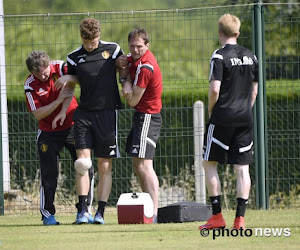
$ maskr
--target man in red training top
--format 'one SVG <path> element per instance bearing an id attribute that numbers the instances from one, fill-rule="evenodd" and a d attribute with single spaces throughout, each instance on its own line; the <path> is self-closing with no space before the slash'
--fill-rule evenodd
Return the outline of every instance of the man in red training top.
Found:
<path id="1" fill-rule="evenodd" d="M 67 65 L 62 60 L 51 61 L 46 52 L 42 51 L 32 51 L 26 60 L 27 69 L 32 73 L 26 79 L 24 87 L 26 99 L 29 111 L 33 113 L 38 122 L 37 148 L 40 160 L 41 181 L 40 192 L 40 211 L 42 215 L 43 225 L 59 225 L 55 218 L 55 212 L 54 199 L 57 186 L 57 180 L 59 172 L 58 166 L 59 153 L 63 147 L 66 147 L 70 153 L 74 162 L 77 158 L 74 144 L 73 121 L 73 114 L 78 105 L 74 95 L 74 90 L 68 87 L 58 90 L 53 86 L 57 79 L 66 73 L 67 69 Z M 93 170 L 91 170 L 90 175 L 93 179 Z M 90 204 L 91 202 L 91 194 L 90 196 Z"/>

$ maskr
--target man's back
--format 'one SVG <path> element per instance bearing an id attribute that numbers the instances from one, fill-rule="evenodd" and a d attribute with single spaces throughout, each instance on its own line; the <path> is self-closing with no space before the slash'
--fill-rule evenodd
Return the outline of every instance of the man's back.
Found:
<path id="1" fill-rule="evenodd" d="M 227 44 L 222 48 L 217 50 L 212 54 L 210 80 L 217 80 L 221 81 L 220 91 L 218 100 L 213 109 L 211 119 L 212 123 L 224 126 L 241 126 L 248 125 L 253 122 L 253 118 L 251 109 L 252 83 L 258 81 L 258 63 L 256 58 L 252 52 L 242 46 L 235 44 Z"/>

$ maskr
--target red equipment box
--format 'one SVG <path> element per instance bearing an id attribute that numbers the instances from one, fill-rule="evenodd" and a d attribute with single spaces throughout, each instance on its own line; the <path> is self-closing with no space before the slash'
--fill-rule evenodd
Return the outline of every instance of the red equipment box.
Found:
<path id="1" fill-rule="evenodd" d="M 153 212 L 154 214 L 153 202 L 150 195 L 147 193 L 125 193 L 120 195 L 117 203 L 118 223 L 121 224 L 153 224 Z"/>

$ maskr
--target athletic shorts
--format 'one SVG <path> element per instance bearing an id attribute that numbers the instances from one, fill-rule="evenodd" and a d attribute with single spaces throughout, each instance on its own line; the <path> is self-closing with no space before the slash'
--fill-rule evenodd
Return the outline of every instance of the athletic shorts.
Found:
<path id="1" fill-rule="evenodd" d="M 204 138 L 203 159 L 207 161 L 216 161 L 222 164 L 229 163 L 227 164 L 232 164 L 247 165 L 253 162 L 253 126 L 235 127 L 226 127 L 213 124 L 209 122 L 206 126 L 206 130 Z"/>
<path id="2" fill-rule="evenodd" d="M 75 144 L 76 149 L 90 149 L 94 150 L 94 156 L 101 158 L 114 158 L 120 156 L 118 147 L 117 142 L 117 110 L 102 110 L 90 111 L 82 110 L 77 108 L 74 115 L 75 128 L 74 132 Z"/>
<path id="3" fill-rule="evenodd" d="M 126 151 L 130 156 L 145 159 L 153 159 L 155 152 L 156 144 L 160 134 L 160 130 L 162 125 L 162 118 L 160 113 L 154 114 L 147 114 L 135 111 L 133 118 L 133 126 L 127 138 L 126 147 Z"/>

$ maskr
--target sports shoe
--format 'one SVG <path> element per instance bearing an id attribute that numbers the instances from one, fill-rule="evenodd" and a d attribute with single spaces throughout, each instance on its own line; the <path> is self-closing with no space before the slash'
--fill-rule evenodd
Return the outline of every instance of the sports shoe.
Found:
<path id="1" fill-rule="evenodd" d="M 153 217 L 153 222 L 151 223 L 156 224 L 158 223 L 157 217 L 157 214 L 154 214 Z"/>
<path id="2" fill-rule="evenodd" d="M 74 223 L 79 224 L 85 224 L 89 223 L 89 213 L 83 210 L 81 211 L 83 212 L 77 213 L 76 222 Z"/>
<path id="3" fill-rule="evenodd" d="M 89 213 L 88 216 L 88 224 L 93 224 L 94 220 L 93 216 Z M 79 219 L 80 215 L 80 213 L 77 213 L 76 221 Z"/>
<path id="4" fill-rule="evenodd" d="M 105 224 L 103 216 L 97 211 L 94 218 L 94 222 L 92 223 L 97 224 Z"/>
<path id="5" fill-rule="evenodd" d="M 213 216 L 208 220 L 206 224 L 204 225 L 199 226 L 199 228 L 200 230 L 204 228 L 209 229 L 220 228 L 224 228 L 226 225 L 226 223 L 222 215 L 222 213 L 219 213 L 215 215 L 211 215 Z"/>
<path id="6" fill-rule="evenodd" d="M 43 218 L 43 225 L 60 225 L 60 223 L 56 221 L 55 217 L 54 215 L 50 215 L 48 218 L 46 217 Z"/>
<path id="7" fill-rule="evenodd" d="M 241 229 L 245 230 L 245 220 L 243 216 L 240 216 L 235 218 L 233 227 L 234 229 L 238 229 L 243 228 Z"/>

